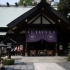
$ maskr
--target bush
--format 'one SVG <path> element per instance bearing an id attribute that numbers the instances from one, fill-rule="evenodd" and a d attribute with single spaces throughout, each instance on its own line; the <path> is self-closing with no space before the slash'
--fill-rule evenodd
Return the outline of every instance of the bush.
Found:
<path id="1" fill-rule="evenodd" d="M 14 59 L 3 59 L 2 64 L 7 65 L 14 65 Z"/>
<path id="2" fill-rule="evenodd" d="M 68 58 L 67 60 L 70 61 L 70 53 L 69 51 Z"/>
<path id="3" fill-rule="evenodd" d="M 1 53 L 1 57 L 5 57 L 5 54 L 3 53 Z"/>

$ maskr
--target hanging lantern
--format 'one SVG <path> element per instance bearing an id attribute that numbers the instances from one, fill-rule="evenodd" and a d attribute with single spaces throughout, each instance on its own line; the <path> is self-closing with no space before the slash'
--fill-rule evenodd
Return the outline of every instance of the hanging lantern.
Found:
<path id="1" fill-rule="evenodd" d="M 23 50 L 23 45 L 20 45 L 20 50 Z"/>
<path id="2" fill-rule="evenodd" d="M 59 45 L 59 50 L 63 50 L 63 45 Z"/>

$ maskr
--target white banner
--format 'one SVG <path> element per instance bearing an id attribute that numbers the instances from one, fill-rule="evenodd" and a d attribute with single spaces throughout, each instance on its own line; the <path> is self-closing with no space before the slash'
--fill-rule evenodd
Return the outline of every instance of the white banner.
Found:
<path id="1" fill-rule="evenodd" d="M 20 50 L 23 50 L 23 45 L 20 45 Z"/>
<path id="2" fill-rule="evenodd" d="M 63 45 L 59 45 L 59 50 L 63 50 Z"/>

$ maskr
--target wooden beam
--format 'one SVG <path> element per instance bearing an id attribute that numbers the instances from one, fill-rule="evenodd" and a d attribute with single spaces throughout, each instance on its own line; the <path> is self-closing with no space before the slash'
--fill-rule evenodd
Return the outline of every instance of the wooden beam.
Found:
<path id="1" fill-rule="evenodd" d="M 47 24 L 34 24 L 30 25 L 32 24 L 28 24 L 23 27 L 24 28 L 25 27 L 27 29 L 31 28 L 38 29 L 55 29 L 56 25 L 54 23 L 53 25 Z"/>
<path id="2" fill-rule="evenodd" d="M 0 32 L 6 32 L 10 29 L 8 27 L 0 27 Z"/>
<path id="3" fill-rule="evenodd" d="M 44 16 L 45 15 L 52 19 L 52 20 L 56 22 L 56 23 L 64 32 L 68 32 L 69 30 L 68 25 L 64 24 L 66 23 L 61 20 L 56 16 L 49 12 L 45 10 L 43 12 Z M 60 22 L 57 21 L 60 20 Z"/>
<path id="4" fill-rule="evenodd" d="M 46 8 L 43 12 L 43 14 L 47 15 L 50 19 L 51 17 L 53 21 L 58 22 L 59 19 L 62 23 L 62 25 L 64 25 L 68 27 L 69 25 L 69 24 L 65 22 L 60 18 L 56 15 L 50 11 L 47 11 Z"/>
<path id="5" fill-rule="evenodd" d="M 52 24 L 53 24 L 48 18 L 43 15 L 43 16 L 46 20 Z"/>
<path id="6" fill-rule="evenodd" d="M 40 22 L 41 20 L 41 26 L 43 22 L 42 21 L 42 14 L 41 12 L 41 17 Z"/>
<path id="7" fill-rule="evenodd" d="M 32 23 L 42 15 L 40 14 L 29 24 L 34 24 Z"/>
<path id="8" fill-rule="evenodd" d="M 24 20 L 17 25 L 15 26 L 17 27 L 14 31 L 14 32 L 19 33 L 21 30 L 22 32 L 23 27 L 27 24 L 28 24 L 28 20 L 29 21 L 34 17 L 39 14 L 41 9 L 38 10 L 37 10 L 33 13 L 32 14 L 32 15 L 27 17 L 27 22 L 24 21 L 26 20 Z"/>

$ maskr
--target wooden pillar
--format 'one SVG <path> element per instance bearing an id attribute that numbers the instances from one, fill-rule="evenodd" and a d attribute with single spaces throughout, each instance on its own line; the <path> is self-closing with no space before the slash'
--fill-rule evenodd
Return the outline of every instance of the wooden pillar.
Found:
<path id="1" fill-rule="evenodd" d="M 27 44 L 26 42 L 25 51 L 25 56 L 28 56 L 27 49 L 28 49 Z"/>
<path id="2" fill-rule="evenodd" d="M 1 46 L 0 48 L 0 59 L 1 57 Z"/>
<path id="3" fill-rule="evenodd" d="M 58 51 L 57 44 L 56 42 L 55 49 L 55 56 L 58 56 Z"/>
<path id="4" fill-rule="evenodd" d="M 8 54 L 7 58 L 10 59 L 11 59 L 11 48 L 7 48 L 7 54 Z"/>

